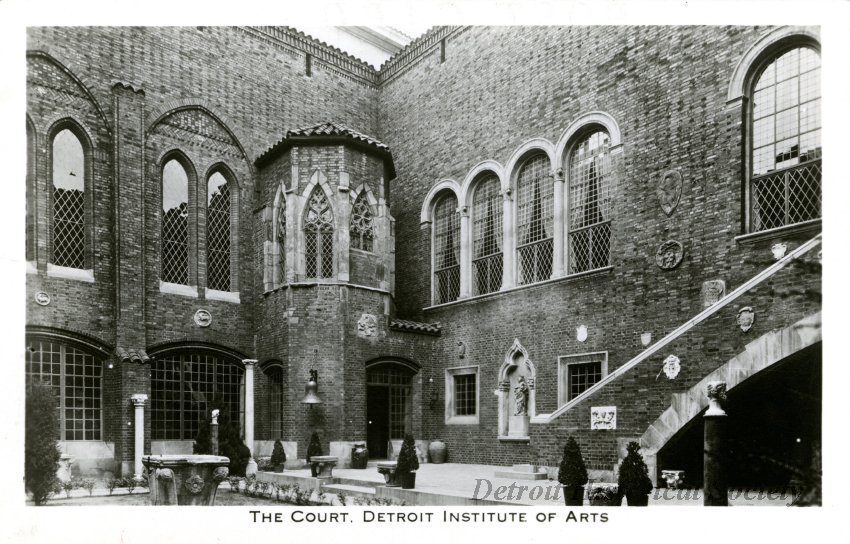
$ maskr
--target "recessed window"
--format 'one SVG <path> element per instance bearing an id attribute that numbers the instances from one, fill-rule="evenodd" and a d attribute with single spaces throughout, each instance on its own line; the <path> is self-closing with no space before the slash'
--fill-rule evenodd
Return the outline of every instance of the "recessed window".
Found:
<path id="1" fill-rule="evenodd" d="M 277 252 L 277 273 L 275 279 L 275 284 L 278 285 L 285 282 L 286 274 L 286 248 L 285 250 L 287 225 L 286 220 L 286 201 L 285 196 L 281 193 L 277 214 L 277 222 L 274 228 L 276 228 Z"/>
<path id="2" fill-rule="evenodd" d="M 601 268 L 610 265 L 610 246 L 611 234 L 609 184 L 610 160 L 610 137 L 605 131 L 596 131 L 587 135 L 577 142 L 572 151 L 569 161 L 569 273 L 573 274 Z"/>
<path id="3" fill-rule="evenodd" d="M 446 370 L 446 424 L 477 424 L 479 420 L 479 372 L 478 367 L 465 367 Z"/>
<path id="4" fill-rule="evenodd" d="M 352 208 L 350 226 L 350 247 L 354 249 L 358 249 L 371 252 L 373 248 L 374 235 L 373 228 L 373 215 L 371 207 L 368 202 L 366 193 L 363 190 L 357 198 Z"/>
<path id="5" fill-rule="evenodd" d="M 458 298 L 460 290 L 460 238 L 459 215 L 457 209 L 457 200 L 454 194 L 449 193 L 442 197 L 435 205 L 434 212 L 433 246 L 434 250 L 434 304 L 440 304 L 450 302 Z"/>
<path id="6" fill-rule="evenodd" d="M 499 178 L 493 174 L 481 180 L 476 187 L 473 200 L 473 247 L 472 276 L 473 296 L 497 291 L 501 288 L 503 272 L 502 239 L 503 235 L 502 226 L 502 214 L 503 210 Z"/>
<path id="7" fill-rule="evenodd" d="M 171 159 L 164 165 L 162 173 L 162 199 L 163 215 L 161 229 L 161 281 L 183 285 L 189 285 L 189 273 L 188 242 L 189 238 L 188 177 L 184 168 L 177 160 Z"/>
<path id="8" fill-rule="evenodd" d="M 820 56 L 813 48 L 799 47 L 773 55 L 756 80 L 751 93 L 751 139 L 750 230 L 756 232 L 821 218 L 821 111 Z"/>
<path id="9" fill-rule="evenodd" d="M 552 276 L 553 256 L 553 236 L 554 230 L 553 219 L 553 186 L 550 176 L 550 163 L 545 155 L 539 154 L 527 159 L 520 169 L 517 178 L 517 218 L 516 223 L 517 243 L 517 285 L 523 285 L 547 280 Z"/>
<path id="10" fill-rule="evenodd" d="M 28 387 L 37 382 L 43 382 L 52 386 L 56 399 L 60 423 L 60 440 L 102 440 L 102 362 L 90 353 L 66 344 L 42 340 L 32 340 L 28 346 L 26 356 L 26 383 Z"/>
<path id="11" fill-rule="evenodd" d="M 573 400 L 607 376 L 608 370 L 608 360 L 607 351 L 559 357 L 558 373 L 559 377 L 558 394 L 558 404 L 561 406 Z"/>
<path id="12" fill-rule="evenodd" d="M 35 183 L 34 162 L 35 142 L 33 132 L 28 121 L 26 125 L 27 149 L 26 193 L 26 258 L 27 261 L 35 261 L 36 250 L 35 246 L 36 242 L 35 211 Z"/>
<path id="13" fill-rule="evenodd" d="M 231 291 L 231 225 L 230 192 L 228 182 L 221 173 L 216 172 L 210 176 L 208 183 L 207 198 L 207 286 L 211 289 L 221 291 Z"/>
<path id="14" fill-rule="evenodd" d="M 268 398 L 269 430 L 268 439 L 280 439 L 284 437 L 283 418 L 283 372 L 282 368 L 279 364 L 275 364 L 268 367 L 265 372 L 268 382 Z"/>
<path id="15" fill-rule="evenodd" d="M 63 129 L 57 133 L 53 140 L 52 156 L 53 170 L 53 213 L 52 264 L 57 266 L 80 269 L 85 269 L 86 229 L 85 182 L 86 168 L 83 147 L 78 137 L 70 129 Z"/>
<path id="16" fill-rule="evenodd" d="M 332 278 L 333 274 L 333 257 L 334 217 L 328 200 L 322 188 L 318 186 L 312 191 L 307 203 L 307 209 L 304 221 L 305 259 L 305 274 L 308 279 Z"/>

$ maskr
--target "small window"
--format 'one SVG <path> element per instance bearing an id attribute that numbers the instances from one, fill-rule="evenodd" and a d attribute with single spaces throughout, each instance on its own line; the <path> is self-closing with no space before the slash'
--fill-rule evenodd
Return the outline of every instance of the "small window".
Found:
<path id="1" fill-rule="evenodd" d="M 268 410 L 269 432 L 268 439 L 281 439 L 284 437 L 283 414 L 283 372 L 282 367 L 277 364 L 273 364 L 267 368 L 265 372 L 268 382 Z"/>
<path id="2" fill-rule="evenodd" d="M 86 205 L 85 184 L 86 168 L 83 147 L 78 137 L 70 129 L 62 129 L 53 139 L 52 159 L 53 165 L 53 240 L 52 263 L 57 266 L 79 269 L 85 269 L 86 237 Z"/>
<path id="3" fill-rule="evenodd" d="M 352 208 L 350 227 L 350 248 L 372 252 L 374 235 L 373 230 L 373 214 L 370 206 L 368 202 L 366 192 L 363 190 L 357 198 Z"/>
<path id="4" fill-rule="evenodd" d="M 322 188 L 318 186 L 313 191 L 307 203 L 307 209 L 304 224 L 305 250 L 305 274 L 307 278 L 314 279 L 333 278 L 333 258 L 334 216 L 328 200 Z"/>
<path id="5" fill-rule="evenodd" d="M 527 159 L 520 169 L 517 178 L 517 274 L 517 285 L 523 285 L 548 280 L 552 276 L 554 219 L 553 212 L 554 190 L 549 173 L 550 167 L 548 158 L 544 155 L 539 154 Z"/>
<path id="6" fill-rule="evenodd" d="M 473 284 L 473 295 L 479 295 L 497 291 L 501 288 L 503 271 L 502 240 L 502 214 L 503 210 L 499 179 L 495 176 L 487 176 L 477 184 L 473 200 L 473 227 L 474 231 L 473 244 L 472 276 Z"/>
<path id="7" fill-rule="evenodd" d="M 479 420 L 479 400 L 478 367 L 467 367 L 446 370 L 446 424 L 477 424 Z"/>
<path id="8" fill-rule="evenodd" d="M 26 192 L 26 246 L 25 250 L 26 254 L 26 260 L 31 262 L 36 260 L 36 237 L 35 214 L 35 174 L 34 169 L 35 155 L 35 142 L 34 135 L 28 120 L 26 126 L 27 148 Z"/>
<path id="9" fill-rule="evenodd" d="M 558 399 L 559 407 L 576 398 L 605 377 L 608 373 L 607 352 L 583 354 L 559 357 L 559 366 L 558 370 L 559 376 Z"/>
<path id="10" fill-rule="evenodd" d="M 217 172 L 210 176 L 208 183 L 207 218 L 207 277 L 207 286 L 211 289 L 221 291 L 231 291 L 231 223 L 230 194 L 228 182 L 221 173 Z"/>
<path id="11" fill-rule="evenodd" d="M 569 167 L 569 273 L 573 274 L 601 268 L 610 265 L 610 248 L 611 232 L 609 187 L 610 155 L 610 137 L 605 131 L 595 131 L 580 140 L 575 146 L 570 156 Z"/>
<path id="12" fill-rule="evenodd" d="M 459 215 L 457 209 L 457 200 L 454 194 L 446 194 L 436 204 L 434 210 L 434 229 L 433 239 L 434 261 L 434 304 L 440 304 L 450 302 L 458 298 L 460 290 L 460 238 Z"/>
<path id="13" fill-rule="evenodd" d="M 189 285 L 189 270 L 188 247 L 189 234 L 188 211 L 188 177 L 184 168 L 177 160 L 171 159 L 164 165 L 162 173 L 162 196 L 163 216 L 161 228 L 161 281 L 183 285 Z"/>

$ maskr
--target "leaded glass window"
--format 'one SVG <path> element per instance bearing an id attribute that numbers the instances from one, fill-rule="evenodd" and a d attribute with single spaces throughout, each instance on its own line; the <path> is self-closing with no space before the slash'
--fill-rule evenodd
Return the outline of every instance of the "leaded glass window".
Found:
<path id="1" fill-rule="evenodd" d="M 503 264 L 502 247 L 502 213 L 503 209 L 500 191 L 500 183 L 497 176 L 490 175 L 480 181 L 476 187 L 473 200 L 473 226 L 474 230 L 472 271 L 473 289 L 473 294 L 478 295 L 498 291 L 502 283 Z"/>
<path id="2" fill-rule="evenodd" d="M 171 159 L 164 165 L 162 173 L 162 198 L 163 216 L 161 228 L 162 241 L 161 252 L 161 281 L 184 285 L 189 285 L 189 270 L 188 247 L 189 234 L 188 229 L 188 177 L 184 168 L 177 160 Z"/>
<path id="3" fill-rule="evenodd" d="M 352 209 L 350 227 L 350 248 L 359 249 L 370 252 L 373 251 L 373 214 L 364 190 L 356 199 Z"/>
<path id="4" fill-rule="evenodd" d="M 53 167 L 53 230 L 52 263 L 59 266 L 81 269 L 85 269 L 85 250 L 86 246 L 85 227 L 85 179 L 86 173 L 83 146 L 75 134 L 68 128 L 57 133 L 53 141 L 52 157 Z"/>
<path id="5" fill-rule="evenodd" d="M 817 51 L 806 46 L 779 53 L 769 62 L 756 81 L 752 95 L 752 173 L 750 191 L 751 210 L 750 227 L 752 232 L 756 232 L 815 219 L 821 218 L 821 110 L 820 57 Z"/>
<path id="6" fill-rule="evenodd" d="M 279 439 L 284 436 L 283 421 L 283 370 L 277 363 L 267 369 L 265 373 L 268 380 L 268 403 L 269 425 L 270 433 L 268 439 Z"/>
<path id="7" fill-rule="evenodd" d="M 611 232 L 610 211 L 611 203 L 609 194 L 610 176 L 610 137 L 605 131 L 596 131 L 581 139 L 575 146 L 570 156 L 569 167 L 569 273 L 573 274 L 604 267 L 610 265 L 610 246 Z"/>
<path id="8" fill-rule="evenodd" d="M 26 194 L 27 203 L 26 208 L 26 240 L 25 257 L 27 261 L 34 261 L 36 252 L 35 247 L 35 196 L 34 153 L 35 147 L 34 136 L 28 121 L 26 124 L 27 148 Z"/>
<path id="9" fill-rule="evenodd" d="M 210 402 L 217 398 L 220 403 L 220 409 L 228 414 L 232 422 L 241 422 L 242 368 L 236 361 L 218 356 L 204 353 L 178 353 L 155 357 L 151 372 L 151 420 L 152 438 L 156 440 L 190 440 L 196 437 L 202 419 L 206 417 Z"/>
<path id="10" fill-rule="evenodd" d="M 436 204 L 434 210 L 434 304 L 440 304 L 456 300 L 459 296 L 460 278 L 460 268 L 459 264 L 460 256 L 459 215 L 457 209 L 457 200 L 454 194 L 446 194 Z"/>
<path id="11" fill-rule="evenodd" d="M 539 154 L 527 159 L 520 169 L 517 178 L 517 249 L 518 271 L 517 285 L 523 285 L 548 280 L 552 275 L 554 219 L 553 214 L 553 187 L 549 173 L 550 167 L 548 159 L 545 155 Z"/>
<path id="12" fill-rule="evenodd" d="M 231 242 L 230 238 L 231 232 L 230 193 L 228 182 L 221 173 L 217 172 L 210 176 L 208 183 L 207 218 L 207 257 L 208 261 L 207 274 L 208 278 L 207 283 L 208 288 L 221 291 L 231 291 Z"/>
<path id="13" fill-rule="evenodd" d="M 37 382 L 45 382 L 52 386 L 56 399 L 60 422 L 60 440 L 102 440 L 102 363 L 91 354 L 67 344 L 42 340 L 32 340 L 28 346 L 26 356 L 26 383 L 28 387 Z"/>
<path id="14" fill-rule="evenodd" d="M 328 200 L 323 190 L 317 186 L 310 195 L 306 206 L 307 210 L 304 221 L 305 255 L 305 277 L 319 279 L 333 277 L 333 256 L 334 216 Z"/>
<path id="15" fill-rule="evenodd" d="M 286 277 L 286 270 L 285 266 L 286 262 L 286 231 L 287 227 L 286 220 L 286 208 L 287 204 L 282 190 L 281 193 L 277 213 L 277 222 L 274 227 L 276 230 L 277 252 L 277 273 L 275 276 L 275 283 L 280 284 L 284 282 Z"/>

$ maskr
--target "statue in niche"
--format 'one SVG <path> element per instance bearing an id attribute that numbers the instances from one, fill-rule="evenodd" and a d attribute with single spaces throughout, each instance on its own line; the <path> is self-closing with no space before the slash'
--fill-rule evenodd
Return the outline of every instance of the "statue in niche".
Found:
<path id="1" fill-rule="evenodd" d="M 527 415 L 528 407 L 529 389 L 526 383 L 525 378 L 521 376 L 518 380 L 518 385 L 514 388 L 515 394 L 515 402 L 516 406 L 515 411 L 515 415 L 520 415 L 524 416 Z"/>

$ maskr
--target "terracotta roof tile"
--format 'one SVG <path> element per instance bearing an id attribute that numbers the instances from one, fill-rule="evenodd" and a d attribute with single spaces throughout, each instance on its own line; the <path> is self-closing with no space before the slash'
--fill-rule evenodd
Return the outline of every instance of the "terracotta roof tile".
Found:
<path id="1" fill-rule="evenodd" d="M 393 330 L 408 332 L 415 332 L 433 335 L 441 335 L 441 327 L 439 323 L 433 324 L 412 321 L 395 318 L 390 318 L 390 329 Z"/>

